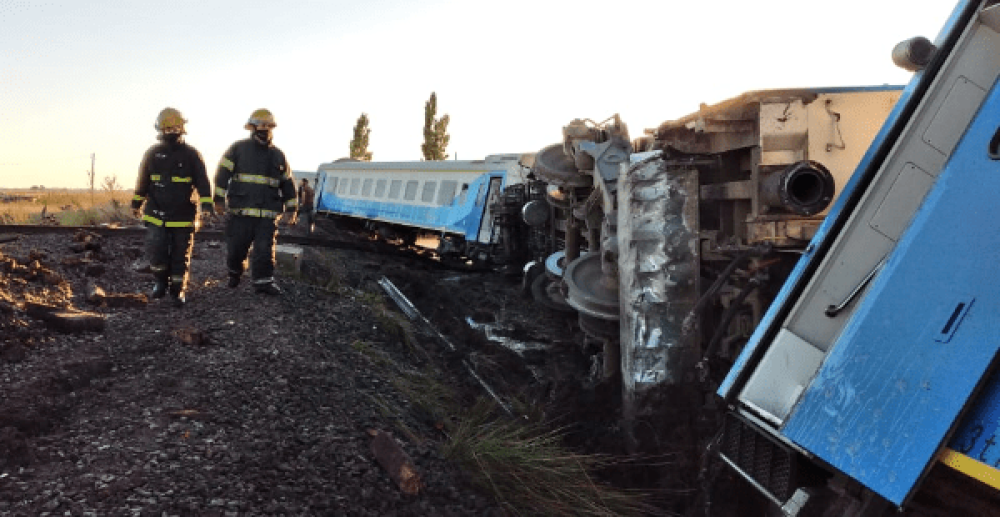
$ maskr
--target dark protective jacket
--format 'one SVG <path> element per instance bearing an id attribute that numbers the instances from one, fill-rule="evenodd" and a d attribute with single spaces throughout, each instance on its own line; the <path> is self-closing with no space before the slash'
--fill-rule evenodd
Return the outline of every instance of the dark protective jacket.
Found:
<path id="1" fill-rule="evenodd" d="M 211 210 L 211 188 L 203 159 L 197 149 L 181 141 L 176 143 L 159 143 L 148 149 L 142 160 L 131 206 L 136 209 L 145 204 L 143 220 L 158 226 L 175 227 L 192 227 L 197 213 L 197 205 L 192 195 L 197 190 L 199 202 L 203 204 L 203 210 Z"/>
<path id="2" fill-rule="evenodd" d="M 225 152 L 219 164 L 215 178 L 215 202 L 228 201 L 228 209 L 231 214 L 244 216 L 276 218 L 284 211 L 295 211 L 297 203 L 294 181 L 283 152 L 273 145 L 264 146 L 251 139 L 245 139 L 236 142 Z"/>
<path id="3" fill-rule="evenodd" d="M 298 195 L 299 201 L 299 206 L 302 208 L 307 208 L 311 209 L 313 206 L 315 194 L 313 188 L 306 184 L 299 187 Z"/>

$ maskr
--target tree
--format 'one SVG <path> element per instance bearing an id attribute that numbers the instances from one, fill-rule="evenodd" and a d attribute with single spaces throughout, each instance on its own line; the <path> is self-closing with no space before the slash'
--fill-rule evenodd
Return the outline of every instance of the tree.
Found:
<path id="1" fill-rule="evenodd" d="M 366 113 L 362 113 L 357 121 L 353 131 L 353 138 L 350 143 L 350 158 L 365 161 L 371 161 L 372 157 L 372 153 L 368 151 L 369 139 L 370 134 L 369 121 L 368 117 Z"/>
<path id="2" fill-rule="evenodd" d="M 425 104 L 425 123 L 423 131 L 424 137 L 424 143 L 420 146 L 425 160 L 447 160 L 446 149 L 451 137 L 447 134 L 447 128 L 450 118 L 447 114 L 436 120 L 437 104 L 436 93 L 432 92 L 430 98 Z"/>

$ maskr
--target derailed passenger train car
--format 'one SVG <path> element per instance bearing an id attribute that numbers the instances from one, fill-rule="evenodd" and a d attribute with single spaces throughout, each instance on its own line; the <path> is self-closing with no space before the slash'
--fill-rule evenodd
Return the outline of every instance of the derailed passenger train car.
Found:
<path id="1" fill-rule="evenodd" d="M 522 155 L 490 155 L 484 160 L 460 161 L 373 162 L 341 160 L 319 166 L 316 207 L 317 214 L 332 217 L 346 217 L 362 221 L 365 226 L 383 237 L 413 243 L 420 234 L 434 235 L 439 241 L 438 251 L 443 255 L 452 255 L 487 263 L 494 257 L 493 248 L 497 238 L 491 208 L 506 186 L 523 183 L 527 170 L 521 163 Z"/>

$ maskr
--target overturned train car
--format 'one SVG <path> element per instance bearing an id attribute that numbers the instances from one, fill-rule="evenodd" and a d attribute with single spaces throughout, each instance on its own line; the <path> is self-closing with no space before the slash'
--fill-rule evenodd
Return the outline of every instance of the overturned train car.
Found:
<path id="1" fill-rule="evenodd" d="M 532 173 L 545 187 L 531 186 L 525 193 L 544 191 L 542 200 L 525 199 L 522 219 L 549 234 L 530 241 L 548 247 L 528 249 L 535 266 L 526 268 L 535 295 L 543 304 L 576 310 L 582 330 L 604 343 L 607 376 L 621 375 L 626 419 L 635 419 L 649 405 L 640 400 L 648 390 L 685 383 L 718 383 L 732 364 L 824 218 L 828 206 L 838 196 L 901 94 L 902 87 L 860 87 L 770 90 L 747 93 L 659 126 L 632 142 L 625 126 L 617 117 L 600 123 L 577 119 L 563 129 L 563 141 L 538 151 Z M 548 219 L 534 214 L 548 208 Z"/>

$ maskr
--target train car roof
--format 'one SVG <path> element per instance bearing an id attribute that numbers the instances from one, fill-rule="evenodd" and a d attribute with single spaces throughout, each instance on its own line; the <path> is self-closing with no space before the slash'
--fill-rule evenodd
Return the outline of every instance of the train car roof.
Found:
<path id="1" fill-rule="evenodd" d="M 318 170 L 362 170 L 367 171 L 380 170 L 395 171 L 414 170 L 457 171 L 484 171 L 495 170 L 499 168 L 505 168 L 514 163 L 520 162 L 526 155 L 513 153 L 492 155 L 480 160 L 457 160 L 423 161 L 370 162 L 348 159 L 343 159 L 321 164 Z"/>
<path id="2" fill-rule="evenodd" d="M 683 127 L 688 123 L 707 116 L 718 117 L 731 116 L 739 116 L 748 109 L 763 102 L 779 102 L 798 99 L 807 105 L 821 95 L 873 92 L 902 91 L 905 87 L 901 85 L 883 85 L 879 86 L 832 87 L 800 88 L 772 89 L 750 91 L 712 105 L 702 104 L 697 112 L 685 116 L 676 120 L 663 122 L 656 129 L 646 129 L 644 133 L 649 134 L 678 127 Z"/>

